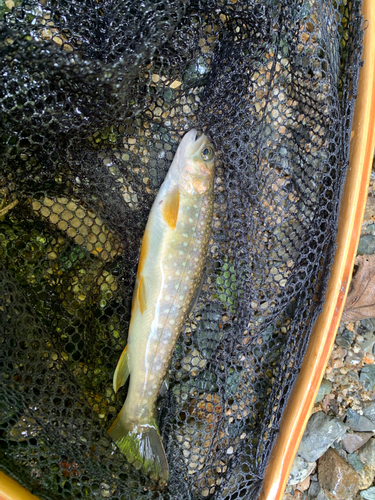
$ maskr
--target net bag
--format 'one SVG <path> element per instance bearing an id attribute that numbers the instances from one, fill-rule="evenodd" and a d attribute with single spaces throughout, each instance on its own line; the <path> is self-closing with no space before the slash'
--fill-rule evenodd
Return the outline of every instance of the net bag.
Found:
<path id="1" fill-rule="evenodd" d="M 1 366 L 0 389 L 0 468 L 42 499 L 218 499 L 257 498 L 285 406 L 299 370 L 314 321 L 321 310 L 334 252 L 341 189 L 348 165 L 350 131 L 361 53 L 362 29 L 361 0 L 225 0 L 199 1 L 31 0 L 0 11 L 5 16 L 0 25 L 0 324 Z M 194 127 L 209 136 L 216 150 L 215 206 L 202 290 L 197 304 L 185 322 L 171 361 L 169 389 L 158 401 L 160 430 L 170 469 L 168 485 L 154 481 L 131 466 L 107 434 L 126 397 L 127 385 L 115 394 L 112 387 L 114 369 L 127 340 L 132 296 L 141 242 L 150 209 L 183 135 Z"/>

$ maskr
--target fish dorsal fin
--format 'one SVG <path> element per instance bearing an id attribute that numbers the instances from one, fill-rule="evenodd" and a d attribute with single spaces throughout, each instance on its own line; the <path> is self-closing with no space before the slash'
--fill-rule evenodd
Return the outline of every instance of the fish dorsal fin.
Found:
<path id="1" fill-rule="evenodd" d="M 127 345 L 123 351 L 117 364 L 113 379 L 113 386 L 115 393 L 125 384 L 128 377 L 130 373 L 129 366 L 129 358 L 127 352 Z"/>
<path id="2" fill-rule="evenodd" d="M 161 209 L 162 215 L 164 219 L 173 231 L 176 227 L 177 222 L 179 207 L 179 190 L 178 185 L 166 194 L 166 195 L 162 201 L 162 205 Z"/>
<path id="3" fill-rule="evenodd" d="M 139 283 L 137 293 L 137 297 L 140 308 L 140 311 L 142 315 L 144 312 L 147 308 L 147 299 L 146 282 L 144 277 L 141 277 Z"/>

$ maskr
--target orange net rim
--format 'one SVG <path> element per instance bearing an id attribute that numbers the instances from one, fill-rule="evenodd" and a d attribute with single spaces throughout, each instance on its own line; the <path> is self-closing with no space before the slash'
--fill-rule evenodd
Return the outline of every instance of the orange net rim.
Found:
<path id="1" fill-rule="evenodd" d="M 286 486 L 290 471 L 313 406 L 332 349 L 344 306 L 350 283 L 365 209 L 375 146 L 375 2 L 371 0 L 363 0 L 362 13 L 366 28 L 364 37 L 362 58 L 364 63 L 359 72 L 358 92 L 355 105 L 351 135 L 349 166 L 341 199 L 337 237 L 337 247 L 323 309 L 313 328 L 302 366 L 281 421 L 279 434 L 271 454 L 259 500 L 281 500 Z"/>

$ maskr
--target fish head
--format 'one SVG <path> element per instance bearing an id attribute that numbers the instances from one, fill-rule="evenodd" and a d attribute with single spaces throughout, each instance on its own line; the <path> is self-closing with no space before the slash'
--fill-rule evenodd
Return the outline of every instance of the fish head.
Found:
<path id="1" fill-rule="evenodd" d="M 197 139 L 197 132 L 194 128 L 186 134 L 182 140 L 179 147 L 180 151 L 178 166 L 181 187 L 189 194 L 195 195 L 203 194 L 213 186 L 215 152 L 214 147 L 206 135 L 202 134 Z"/>

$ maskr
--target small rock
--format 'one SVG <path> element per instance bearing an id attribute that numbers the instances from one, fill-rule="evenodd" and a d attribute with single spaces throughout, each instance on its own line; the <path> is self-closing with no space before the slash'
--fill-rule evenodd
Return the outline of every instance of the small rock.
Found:
<path id="1" fill-rule="evenodd" d="M 375 198 L 371 197 L 373 196 L 368 196 L 367 198 L 365 212 L 364 216 L 364 220 L 371 220 L 372 215 L 373 216 L 375 209 Z"/>
<path id="2" fill-rule="evenodd" d="M 359 242 L 357 250 L 357 254 L 360 255 L 370 255 L 375 253 L 375 236 L 370 234 L 366 234 L 361 236 Z"/>
<path id="3" fill-rule="evenodd" d="M 360 494 L 365 500 L 375 500 L 375 487 L 371 487 L 366 490 L 361 491 Z"/>
<path id="4" fill-rule="evenodd" d="M 357 473 L 344 459 L 340 457 L 336 451 L 331 448 L 320 458 L 318 465 L 318 477 L 320 485 L 328 497 L 337 500 L 347 500 L 355 496 L 359 489 L 360 478 Z"/>
<path id="5" fill-rule="evenodd" d="M 364 469 L 364 465 L 363 463 L 360 459 L 357 453 L 352 453 L 354 454 L 349 454 L 347 457 L 348 462 L 352 465 L 354 469 L 358 472 L 362 471 Z"/>
<path id="6" fill-rule="evenodd" d="M 354 351 L 349 351 L 348 354 L 345 359 L 345 363 L 348 365 L 357 365 L 360 363 L 364 356 L 363 352 L 359 351 L 358 353 L 352 352 Z"/>
<path id="7" fill-rule="evenodd" d="M 318 482 L 319 481 L 311 481 L 310 486 L 308 492 L 308 497 L 311 498 L 316 498 L 320 492 L 321 490 L 321 488 Z"/>
<path id="8" fill-rule="evenodd" d="M 308 490 L 311 482 L 310 476 L 307 476 L 305 479 L 296 485 L 296 489 L 302 492 Z"/>
<path id="9" fill-rule="evenodd" d="M 328 500 L 326 493 L 327 492 L 323 492 L 325 491 L 321 489 L 317 497 L 317 500 Z"/>
<path id="10" fill-rule="evenodd" d="M 322 401 L 324 397 L 330 393 L 332 389 L 332 382 L 323 378 L 322 382 L 319 388 L 317 396 L 315 400 L 315 403 L 320 402 Z"/>
<path id="11" fill-rule="evenodd" d="M 369 403 L 366 403 L 364 404 L 363 415 L 368 418 L 373 422 L 375 422 L 375 403 L 373 402 Z"/>
<path id="12" fill-rule="evenodd" d="M 375 332 L 375 319 L 371 318 L 365 318 L 360 321 L 361 327 L 370 332 Z M 374 226 L 375 228 L 375 225 Z"/>
<path id="13" fill-rule="evenodd" d="M 323 412 L 320 411 L 312 415 L 309 420 L 307 425 L 298 450 L 298 454 L 308 462 L 312 463 L 322 456 L 335 440 L 340 439 L 346 432 L 347 428 L 345 424 L 338 419 L 330 417 Z"/>
<path id="14" fill-rule="evenodd" d="M 362 446 L 371 438 L 373 434 L 369 432 L 360 432 L 362 433 L 352 434 L 346 434 L 342 441 L 342 445 L 345 450 L 350 454 L 357 450 L 358 449 Z"/>
<path id="15" fill-rule="evenodd" d="M 336 337 L 336 344 L 345 349 L 349 349 L 351 346 L 353 339 L 353 333 L 348 330 L 349 329 L 344 329 L 342 333 Z"/>
<path id="16" fill-rule="evenodd" d="M 365 464 L 370 465 L 375 468 L 375 438 L 371 438 L 365 445 L 358 450 L 358 454 L 360 458 Z"/>
<path id="17" fill-rule="evenodd" d="M 368 432 L 369 431 L 375 431 L 375 424 L 368 419 L 368 418 L 358 414 L 358 413 L 351 409 L 348 409 L 345 423 L 354 431 Z"/>
<path id="18" fill-rule="evenodd" d="M 361 471 L 357 471 L 360 477 L 360 482 L 359 489 L 361 490 L 365 490 L 369 488 L 372 484 L 375 476 L 375 470 L 372 466 L 368 465 L 365 465 Z"/>
<path id="19" fill-rule="evenodd" d="M 302 482 L 309 476 L 316 466 L 316 462 L 310 463 L 308 462 L 298 455 L 296 455 L 290 473 L 288 481 L 288 485 L 295 485 Z"/>
<path id="20" fill-rule="evenodd" d="M 367 365 L 362 368 L 360 375 L 360 381 L 363 387 L 367 390 L 372 391 L 375 384 L 375 365 Z"/>

